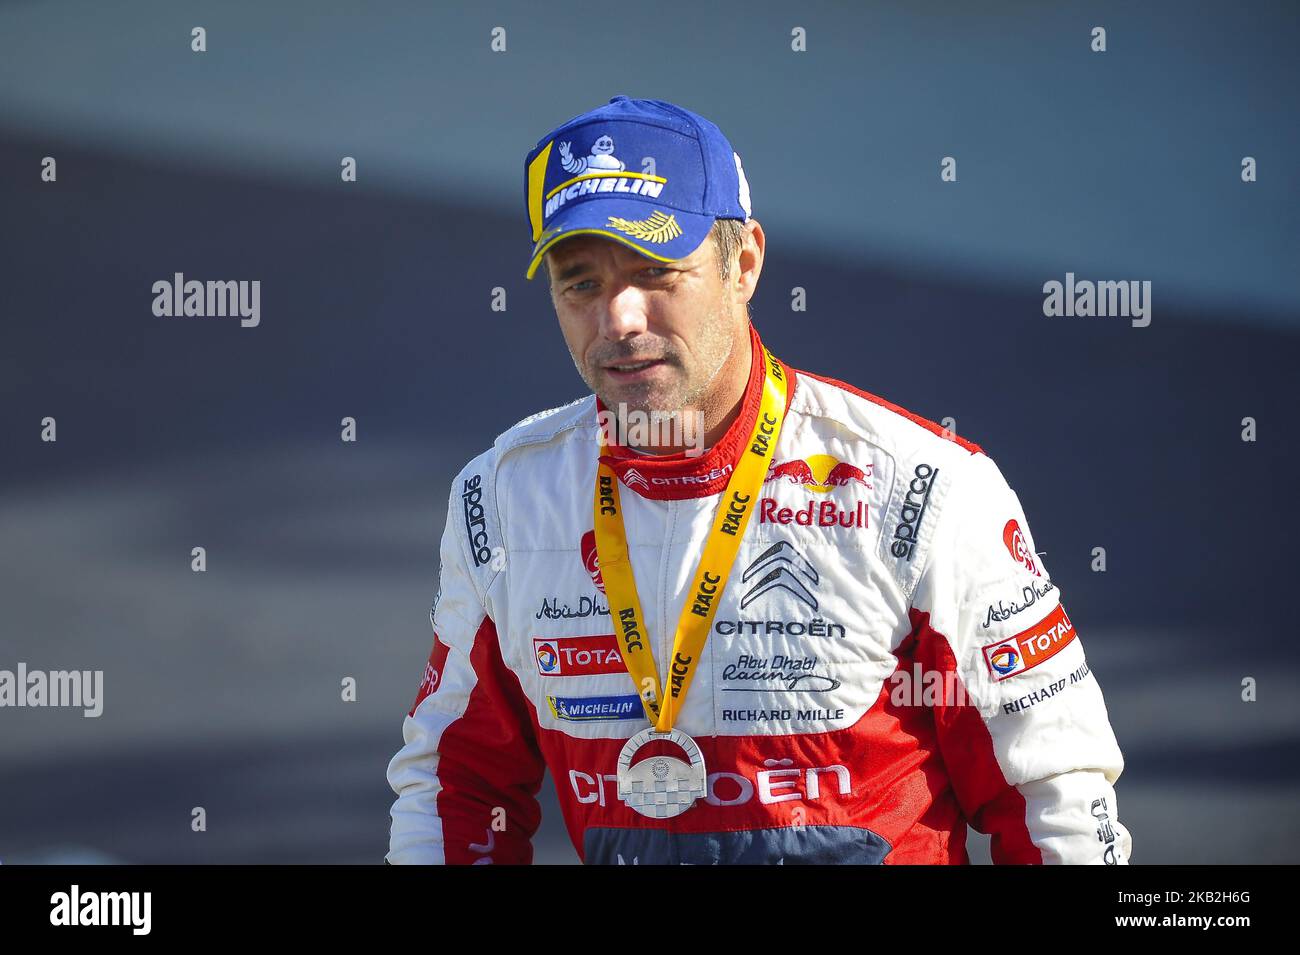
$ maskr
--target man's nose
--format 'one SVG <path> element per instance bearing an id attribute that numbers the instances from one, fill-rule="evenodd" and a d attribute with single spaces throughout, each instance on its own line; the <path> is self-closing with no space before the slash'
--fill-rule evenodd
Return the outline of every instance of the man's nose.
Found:
<path id="1" fill-rule="evenodd" d="M 602 319 L 601 334 L 608 340 L 617 341 L 645 331 L 647 327 L 648 302 L 643 291 L 632 285 L 626 285 L 611 296 Z"/>

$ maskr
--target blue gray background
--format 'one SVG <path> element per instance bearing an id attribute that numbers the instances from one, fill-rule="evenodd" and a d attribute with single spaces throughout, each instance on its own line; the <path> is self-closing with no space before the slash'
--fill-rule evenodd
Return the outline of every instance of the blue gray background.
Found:
<path id="1" fill-rule="evenodd" d="M 105 713 L 0 709 L 0 861 L 379 862 L 386 848 L 388 792 L 383 774 L 423 667 L 448 481 L 461 464 L 517 419 L 582 394 L 542 284 L 523 280 L 529 244 L 522 204 L 522 156 L 549 128 L 620 93 L 676 101 L 716 120 L 741 154 L 770 247 L 753 317 L 769 346 L 791 364 L 842 378 L 933 419 L 948 417 L 995 458 L 1018 492 L 1102 685 L 1128 765 L 1117 791 L 1139 862 L 1295 862 L 1300 856 L 1300 663 L 1285 601 L 1294 577 L 1295 379 L 1300 357 L 1296 7 L 1293 3 L 852 4 L 712 4 L 166 3 L 0 3 L 0 667 L 104 669 Z M 262 323 L 153 317 L 151 284 L 178 271 L 197 278 L 261 280 Z M 1153 323 L 1042 316 L 1042 284 L 1070 271 L 1082 278 L 1152 281 Z M 538 861 L 573 861 L 548 780 Z M 357 157 L 359 182 L 339 182 L 341 157 Z M 358 443 L 338 441 L 342 416 L 358 419 Z M 1258 159 L 1259 182 L 1240 182 L 1241 157 Z M 42 417 L 58 419 L 58 443 L 38 440 Z M 188 569 L 194 545 L 208 548 L 208 573 Z M 58 159 L 58 183 L 39 181 L 42 157 Z M 941 157 L 957 158 L 958 182 L 939 181 Z M 207 28 L 208 53 L 190 52 L 193 26 Z M 1092 27 L 1107 28 L 1108 52 L 1089 51 Z M 1258 679 L 1258 702 L 1240 702 L 1242 678 Z M 358 702 L 339 701 L 344 676 L 358 680 Z M 792 287 L 807 289 L 808 312 L 789 310 Z M 1244 416 L 1258 419 L 1259 441 L 1240 441 Z M 193 806 L 206 807 L 208 831 L 190 832 Z M 1108 572 L 1089 571 L 1095 546 L 1107 548 Z M 807 29 L 807 53 L 790 52 L 793 27 Z M 492 288 L 507 290 L 508 311 L 491 311 Z M 507 53 L 490 51 L 493 28 L 505 28 Z"/>

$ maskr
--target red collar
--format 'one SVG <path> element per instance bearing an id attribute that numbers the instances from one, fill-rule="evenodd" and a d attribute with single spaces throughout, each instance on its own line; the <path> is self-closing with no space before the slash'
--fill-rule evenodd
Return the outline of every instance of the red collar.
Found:
<path id="1" fill-rule="evenodd" d="M 761 341 L 755 328 L 750 325 L 752 356 L 751 370 L 739 413 L 724 435 L 704 454 L 692 458 L 681 452 L 670 455 L 640 455 L 621 445 L 610 445 L 601 460 L 616 472 L 622 483 L 644 497 L 657 500 L 693 498 L 720 494 L 725 488 L 733 469 L 754 426 L 762 396 L 765 367 Z M 782 361 L 787 384 L 787 414 L 794 388 L 793 371 Z M 607 409 L 597 396 L 597 413 Z"/>

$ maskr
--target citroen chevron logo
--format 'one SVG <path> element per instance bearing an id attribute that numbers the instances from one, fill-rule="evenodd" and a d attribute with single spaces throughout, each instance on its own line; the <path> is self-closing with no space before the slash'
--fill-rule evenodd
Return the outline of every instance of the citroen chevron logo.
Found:
<path id="1" fill-rule="evenodd" d="M 743 596 L 740 602 L 741 610 L 769 591 L 777 588 L 784 589 L 816 611 L 819 603 L 801 579 L 800 574 L 815 586 L 819 581 L 819 574 L 809 561 L 787 541 L 781 541 L 764 551 L 748 566 L 742 576 L 742 581 L 746 582 L 756 575 L 763 574 Z"/>
<path id="2" fill-rule="evenodd" d="M 772 564 L 782 562 L 790 564 L 793 569 L 799 569 L 815 584 L 819 582 L 819 576 L 815 568 L 787 541 L 781 541 L 768 548 L 751 563 L 742 576 L 742 581 L 747 581 L 757 573 Z"/>

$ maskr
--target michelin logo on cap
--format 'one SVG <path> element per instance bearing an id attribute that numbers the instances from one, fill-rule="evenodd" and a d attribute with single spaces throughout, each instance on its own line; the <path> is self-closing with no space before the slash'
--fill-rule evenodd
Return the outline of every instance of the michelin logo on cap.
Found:
<path id="1" fill-rule="evenodd" d="M 607 171 L 624 171 L 626 167 L 623 162 L 613 155 L 614 145 L 613 139 L 606 134 L 596 140 L 590 151 L 590 156 L 573 159 L 571 152 L 571 143 L 563 142 L 559 144 L 561 164 L 566 171 L 576 175 L 589 168 Z"/>

